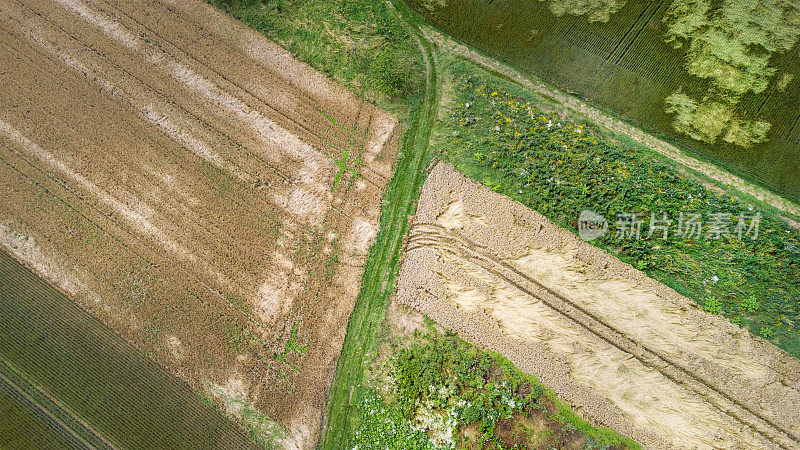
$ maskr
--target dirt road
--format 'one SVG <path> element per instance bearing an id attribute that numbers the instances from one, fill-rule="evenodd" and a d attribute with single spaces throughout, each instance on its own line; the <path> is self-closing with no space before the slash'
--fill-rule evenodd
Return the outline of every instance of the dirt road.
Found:
<path id="1" fill-rule="evenodd" d="M 421 311 L 437 322 L 480 345 L 503 354 L 523 370 L 530 371 L 593 421 L 616 429 L 651 447 L 702 448 L 800 447 L 800 362 L 719 316 L 707 314 L 689 300 L 602 251 L 561 230 L 539 214 L 464 177 L 443 162 L 428 176 L 410 234 L 398 289 L 398 300 Z"/>
<path id="2" fill-rule="evenodd" d="M 350 92 L 301 63 L 274 44 L 201 1 L 0 0 L 0 182 L 0 241 L 9 252 L 72 296 L 80 304 L 201 391 L 212 385 L 249 401 L 290 429 L 294 443 L 310 445 L 317 440 L 324 400 L 356 296 L 368 249 L 377 232 L 382 190 L 390 177 L 399 134 L 396 118 L 355 98 Z"/>

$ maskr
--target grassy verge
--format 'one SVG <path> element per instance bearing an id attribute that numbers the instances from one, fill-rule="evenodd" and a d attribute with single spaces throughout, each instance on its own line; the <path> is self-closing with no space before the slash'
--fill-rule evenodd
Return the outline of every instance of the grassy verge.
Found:
<path id="1" fill-rule="evenodd" d="M 609 233 L 593 242 L 693 300 L 710 312 L 722 314 L 796 356 L 800 356 L 800 236 L 770 211 L 744 198 L 737 198 L 695 178 L 686 177 L 672 163 L 655 153 L 630 141 L 620 142 L 579 118 L 559 113 L 563 108 L 508 82 L 501 80 L 465 61 L 456 61 L 450 66 L 453 78 L 451 117 L 437 128 L 437 144 L 460 169 L 493 188 L 544 214 L 558 225 L 576 232 L 578 215 L 584 209 L 591 209 L 608 219 Z M 641 239 L 616 236 L 619 214 L 636 214 L 641 230 Z M 701 214 L 701 236 L 676 236 L 681 213 L 687 221 L 691 214 Z M 668 238 L 664 239 L 660 227 L 648 240 L 650 225 L 669 227 Z M 751 228 L 755 213 L 761 213 L 757 237 Z M 740 213 L 744 215 L 744 229 L 738 230 Z M 726 229 L 729 235 L 715 236 L 715 230 Z M 672 223 L 659 223 L 664 214 Z"/>
<path id="2" fill-rule="evenodd" d="M 385 2 L 377 0 L 208 0 L 248 26 L 260 32 L 290 51 L 293 55 L 347 87 L 362 99 L 374 102 L 380 107 L 397 115 L 402 119 L 407 119 L 413 98 L 424 86 L 424 72 L 416 44 L 408 35 L 401 20 L 391 10 Z"/>
<path id="3" fill-rule="evenodd" d="M 381 230 L 367 260 L 361 292 L 348 325 L 347 335 L 337 369 L 330 400 L 330 409 L 322 448 L 343 448 L 351 442 L 358 415 L 352 410 L 361 404 L 366 392 L 362 382 L 369 359 L 368 355 L 375 347 L 379 337 L 379 326 L 384 318 L 397 273 L 402 249 L 402 239 L 408 228 L 408 216 L 413 214 L 430 156 L 428 150 L 430 131 L 436 114 L 437 96 L 437 74 L 430 45 L 419 36 L 419 32 L 409 24 L 407 31 L 412 33 L 422 49 L 428 68 L 424 95 L 413 109 L 398 158 L 396 173 L 384 197 L 381 219 Z M 405 18 L 411 14 L 404 10 Z"/>

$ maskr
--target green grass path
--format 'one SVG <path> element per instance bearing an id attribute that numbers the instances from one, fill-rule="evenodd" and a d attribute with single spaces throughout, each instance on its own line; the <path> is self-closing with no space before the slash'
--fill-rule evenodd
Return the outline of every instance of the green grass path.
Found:
<path id="1" fill-rule="evenodd" d="M 335 375 L 331 393 L 325 433 L 320 447 L 324 449 L 341 449 L 348 445 L 354 429 L 357 412 L 355 408 L 361 400 L 363 392 L 362 382 L 368 360 L 367 356 L 375 347 L 379 331 L 379 325 L 385 315 L 397 272 L 402 249 L 402 241 L 408 227 L 408 216 L 414 213 L 419 193 L 431 155 L 428 150 L 432 126 L 436 116 L 438 96 L 437 75 L 434 56 L 430 43 L 422 34 L 412 12 L 402 3 L 395 5 L 387 1 L 402 18 L 408 31 L 418 43 L 426 66 L 426 83 L 424 96 L 414 105 L 396 165 L 396 173 L 384 197 L 381 219 L 381 229 L 368 257 L 362 281 L 362 288 L 350 319 L 344 344 Z"/>

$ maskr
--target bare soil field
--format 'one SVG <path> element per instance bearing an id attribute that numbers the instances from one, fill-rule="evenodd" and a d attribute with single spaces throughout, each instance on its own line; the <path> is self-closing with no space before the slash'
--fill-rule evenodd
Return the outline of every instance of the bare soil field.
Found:
<path id="1" fill-rule="evenodd" d="M 75 301 L 200 391 L 249 402 L 291 431 L 289 443 L 308 448 L 316 443 L 328 392 L 349 317 L 359 290 L 364 261 L 378 227 L 380 200 L 398 150 L 398 119 L 357 99 L 348 91 L 292 57 L 280 47 L 200 1 L 12 0 L 0 2 L 0 242 L 7 251 L 72 297 Z"/>
<path id="2" fill-rule="evenodd" d="M 461 175 L 448 163 L 439 163 L 427 178 L 410 231 L 396 295 L 399 302 L 420 311 L 444 327 L 485 348 L 503 354 L 524 371 L 534 374 L 592 422 L 614 428 L 650 448 L 800 448 L 800 361 L 720 316 L 705 313 L 693 302 L 605 252 L 556 227 L 543 216 Z"/>

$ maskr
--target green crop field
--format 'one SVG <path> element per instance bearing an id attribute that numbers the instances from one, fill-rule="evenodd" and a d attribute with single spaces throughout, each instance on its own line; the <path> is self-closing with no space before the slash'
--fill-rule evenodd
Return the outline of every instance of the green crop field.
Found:
<path id="1" fill-rule="evenodd" d="M 53 426 L 56 421 L 72 418 L 68 414 L 64 415 L 62 409 L 50 402 L 50 410 L 40 407 L 41 403 L 48 400 L 40 395 L 41 391 L 32 386 L 3 361 L 0 365 L 0 397 L 0 415 L 3 419 L 0 423 L 0 448 L 53 448 L 78 447 L 87 446 L 87 437 L 92 438 L 91 433 L 81 433 Z"/>
<path id="2" fill-rule="evenodd" d="M 771 3 L 764 7 L 775 13 L 760 23 L 739 22 L 725 15 L 751 17 L 747 10 L 752 2 L 717 2 L 706 12 L 693 13 L 708 2 L 685 3 L 680 0 L 667 0 L 651 2 L 615 2 L 622 7 L 608 15 L 608 22 L 589 21 L 590 15 L 554 15 L 550 8 L 563 2 L 544 2 L 528 0 L 447 0 L 436 2 L 417 0 L 412 2 L 435 25 L 456 38 L 604 108 L 666 140 L 688 149 L 701 158 L 758 183 L 794 201 L 800 200 L 800 109 L 795 106 L 800 98 L 800 48 L 797 44 L 798 24 L 797 2 Z M 686 6 L 679 19 L 672 18 L 671 10 L 679 6 Z M 766 128 L 765 142 L 757 143 Z M 722 63 L 720 58 L 727 58 L 731 63 Z"/>
<path id="3" fill-rule="evenodd" d="M 0 252 L 0 382 L 0 409 L 3 419 L 0 425 L 0 448 L 115 447 L 132 448 L 253 448 L 246 433 L 212 407 L 206 406 L 190 387 L 167 372 L 61 293 L 39 278 L 4 252 Z"/>

